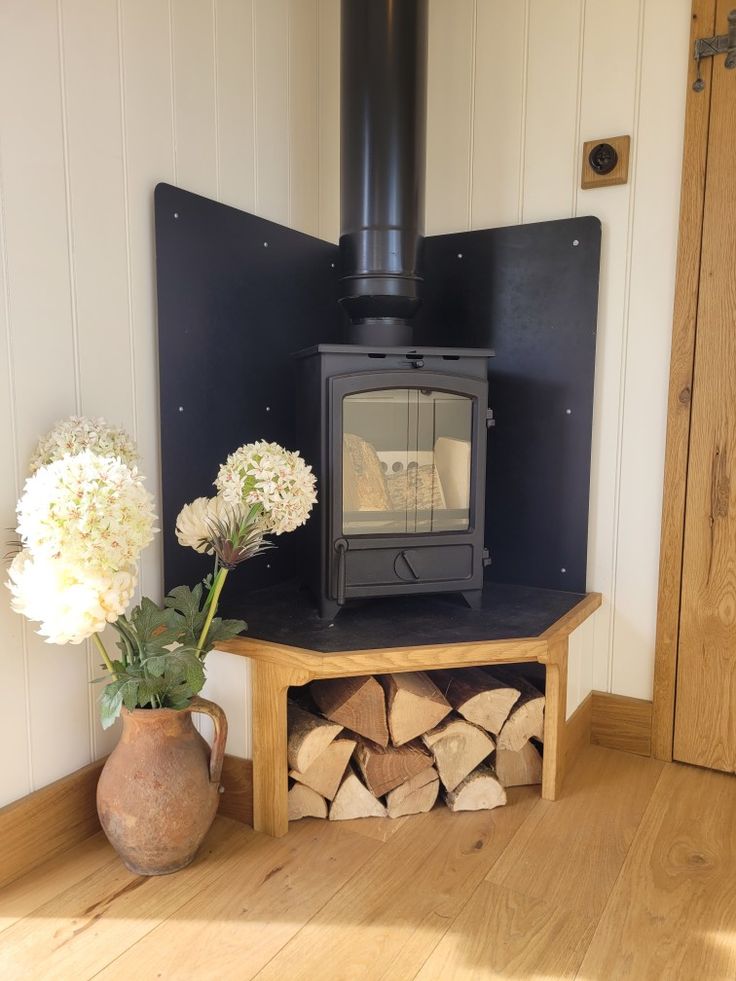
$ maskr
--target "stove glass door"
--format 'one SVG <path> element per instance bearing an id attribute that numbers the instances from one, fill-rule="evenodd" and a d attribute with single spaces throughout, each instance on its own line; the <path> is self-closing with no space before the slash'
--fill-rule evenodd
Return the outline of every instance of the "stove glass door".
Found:
<path id="1" fill-rule="evenodd" d="M 467 531 L 470 526 L 471 464 L 473 400 L 468 396 L 450 392 L 415 388 L 386 388 L 347 395 L 342 399 L 343 473 L 342 530 L 344 535 L 394 534 Z"/>

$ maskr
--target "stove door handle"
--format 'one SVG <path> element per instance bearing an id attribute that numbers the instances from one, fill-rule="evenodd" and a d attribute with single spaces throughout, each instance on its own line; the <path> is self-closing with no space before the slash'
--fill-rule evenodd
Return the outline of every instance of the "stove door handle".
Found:
<path id="1" fill-rule="evenodd" d="M 342 607 L 345 603 L 346 573 L 346 554 L 348 547 L 347 541 L 343 538 L 335 541 L 334 546 L 335 550 L 338 554 L 337 577 L 337 590 L 336 601 Z"/>

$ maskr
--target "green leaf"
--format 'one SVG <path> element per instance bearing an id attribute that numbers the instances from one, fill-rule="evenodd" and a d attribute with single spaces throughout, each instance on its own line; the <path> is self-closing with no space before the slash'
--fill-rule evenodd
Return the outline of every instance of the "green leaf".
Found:
<path id="1" fill-rule="evenodd" d="M 186 697 L 176 699 L 170 698 L 168 699 L 165 707 L 180 710 L 187 708 L 191 702 L 191 698 Z"/>
<path id="2" fill-rule="evenodd" d="M 205 672 L 201 660 L 197 657 L 195 653 L 191 653 L 183 656 L 185 664 L 185 676 L 186 682 L 193 694 L 198 693 L 203 688 L 205 681 Z"/>
<path id="3" fill-rule="evenodd" d="M 147 655 L 163 652 L 170 645 L 180 641 L 185 628 L 180 616 L 174 609 L 167 607 L 161 608 L 148 598 L 144 597 L 140 605 L 133 610 L 130 616 L 130 620 L 140 647 Z"/>
<path id="4" fill-rule="evenodd" d="M 193 693 L 187 684 L 184 682 L 170 689 L 166 694 L 165 701 L 165 706 L 170 708 L 181 709 L 185 708 L 190 704 Z"/>
<path id="5" fill-rule="evenodd" d="M 206 649 L 208 650 L 213 646 L 215 642 L 228 640 L 237 635 L 247 630 L 247 624 L 244 620 L 214 618 L 210 627 L 206 640 Z"/>
<path id="6" fill-rule="evenodd" d="M 159 678 L 163 676 L 166 671 L 169 662 L 170 652 L 164 654 L 147 657 L 142 664 L 145 674 L 149 675 L 154 678 Z"/>
<path id="7" fill-rule="evenodd" d="M 117 645 L 123 655 L 123 660 L 129 663 L 134 663 L 140 656 L 141 651 L 135 631 L 132 625 L 126 616 L 121 614 L 113 624 L 114 629 L 118 632 L 119 638 Z"/>
<path id="8" fill-rule="evenodd" d="M 109 684 L 104 689 L 100 698 L 100 716 L 102 728 L 105 729 L 109 728 L 119 716 L 123 699 L 120 682 L 116 681 Z"/>
<path id="9" fill-rule="evenodd" d="M 201 610 L 203 591 L 203 584 L 198 583 L 193 590 L 186 586 L 178 586 L 171 590 L 164 600 L 166 607 L 173 609 L 183 618 L 183 634 L 181 639 L 184 644 L 193 647 L 196 643 L 205 621 L 205 613 Z"/>
<path id="10" fill-rule="evenodd" d="M 159 678 L 143 677 L 140 682 L 138 689 L 138 698 L 139 704 L 143 707 L 149 704 L 154 706 L 160 696 L 164 694 L 166 688 L 164 680 Z"/>
<path id="11" fill-rule="evenodd" d="M 126 708 L 131 711 L 138 707 L 138 690 L 140 682 L 138 678 L 128 678 L 121 687 L 122 697 L 123 702 Z"/>
<path id="12" fill-rule="evenodd" d="M 104 674 L 90 680 L 90 684 L 96 684 L 103 683 L 106 685 L 110 684 L 110 672 L 105 668 Z M 126 672 L 126 666 L 122 664 L 122 662 L 116 660 L 112 662 L 113 666 L 113 673 L 117 676 L 124 675 Z M 103 668 L 102 663 L 98 667 Z"/>

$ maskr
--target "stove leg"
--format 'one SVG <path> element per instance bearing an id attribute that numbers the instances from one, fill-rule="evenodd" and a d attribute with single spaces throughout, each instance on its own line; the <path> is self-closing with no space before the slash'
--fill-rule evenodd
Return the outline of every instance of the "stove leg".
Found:
<path id="1" fill-rule="evenodd" d="M 461 594 L 468 606 L 473 610 L 482 610 L 482 589 L 462 591 Z"/>
<path id="2" fill-rule="evenodd" d="M 322 597 L 319 601 L 319 619 L 331 621 L 335 619 L 335 618 L 342 608 L 342 605 L 331 599 Z"/>

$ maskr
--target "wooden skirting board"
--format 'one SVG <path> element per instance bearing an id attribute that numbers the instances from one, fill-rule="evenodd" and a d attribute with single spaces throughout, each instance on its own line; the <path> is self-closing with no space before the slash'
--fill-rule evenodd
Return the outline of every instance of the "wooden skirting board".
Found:
<path id="1" fill-rule="evenodd" d="M 36 866 L 78 844 L 100 830 L 96 807 L 96 786 L 105 759 L 90 764 L 0 809 L 0 840 L 2 844 L 2 860 L 0 864 L 0 888 Z M 223 789 L 219 809 L 220 814 L 252 825 L 252 761 L 225 755 L 221 780 Z"/>
<path id="2" fill-rule="evenodd" d="M 592 692 L 591 743 L 605 747 L 648 757 L 652 755 L 652 701 L 612 694 Z"/>
<path id="3" fill-rule="evenodd" d="M 0 868 L 0 887 L 50 858 L 70 848 L 100 830 L 95 799 L 97 782 L 104 760 L 86 766 L 23 798 L 0 809 L 0 840 L 3 844 Z"/>
<path id="4" fill-rule="evenodd" d="M 218 813 L 222 815 L 252 826 L 253 822 L 253 783 L 252 760 L 226 755 L 224 761 L 221 782 L 223 789 Z"/>
<path id="5" fill-rule="evenodd" d="M 585 747 L 590 744 L 592 712 L 592 692 L 584 700 L 577 708 L 566 722 L 564 739 L 565 745 L 565 772 L 568 773 Z"/>
<path id="6" fill-rule="evenodd" d="M 591 744 L 647 757 L 652 756 L 652 701 L 594 691 L 589 694 L 566 722 L 565 735 L 565 769 L 567 773 L 585 746 Z"/>

